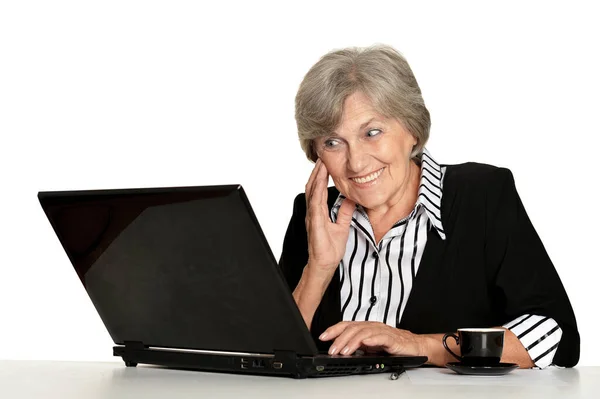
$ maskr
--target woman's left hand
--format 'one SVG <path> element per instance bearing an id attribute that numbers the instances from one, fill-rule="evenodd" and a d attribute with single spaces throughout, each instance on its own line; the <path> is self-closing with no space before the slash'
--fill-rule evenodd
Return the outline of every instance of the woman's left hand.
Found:
<path id="1" fill-rule="evenodd" d="M 426 355 L 424 348 L 425 344 L 421 337 L 408 331 L 395 328 L 380 322 L 371 322 L 367 321 L 351 322 L 344 321 L 336 324 L 327 329 L 319 338 L 323 341 L 329 341 L 334 340 L 329 350 L 330 355 L 340 354 L 343 355 L 351 355 L 358 349 L 363 349 L 369 351 L 385 351 L 393 355 L 410 355 L 419 356 Z"/>

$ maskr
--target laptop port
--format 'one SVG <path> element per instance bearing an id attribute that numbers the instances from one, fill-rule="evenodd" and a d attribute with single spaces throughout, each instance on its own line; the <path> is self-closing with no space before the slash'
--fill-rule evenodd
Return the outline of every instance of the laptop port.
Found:
<path id="1" fill-rule="evenodd" d="M 252 361 L 252 367 L 255 368 L 265 368 L 265 365 L 264 360 L 258 359 L 256 359 Z"/>
<path id="2" fill-rule="evenodd" d="M 280 362 L 273 362 L 273 364 L 272 364 L 274 369 L 281 369 L 283 366 L 284 365 Z"/>

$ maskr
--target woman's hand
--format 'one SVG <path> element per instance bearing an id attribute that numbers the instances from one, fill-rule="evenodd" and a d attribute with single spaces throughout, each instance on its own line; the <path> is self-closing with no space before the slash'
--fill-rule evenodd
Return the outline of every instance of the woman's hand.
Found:
<path id="1" fill-rule="evenodd" d="M 308 328 L 310 329 L 315 312 L 345 252 L 349 231 L 350 224 L 355 207 L 355 203 L 347 199 L 342 204 L 338 212 L 336 223 L 331 223 L 327 202 L 327 194 L 328 172 L 322 161 L 318 159 L 305 188 L 307 209 L 306 216 L 306 227 L 308 243 L 308 261 L 301 278 L 293 293 L 294 299 Z"/>
<path id="2" fill-rule="evenodd" d="M 412 333 L 408 331 L 395 328 L 380 322 L 358 321 L 360 322 L 340 322 L 329 328 L 318 338 L 323 341 L 333 341 L 329 351 L 330 355 L 340 354 L 343 355 L 351 355 L 358 349 L 369 351 L 384 351 L 394 355 L 402 355 L 427 356 L 425 340 L 420 336 Z"/>
<path id="3" fill-rule="evenodd" d="M 305 188 L 307 209 L 306 222 L 306 228 L 308 236 L 308 251 L 309 255 L 308 264 L 310 271 L 327 280 L 331 278 L 344 255 L 349 232 L 349 227 L 355 207 L 355 203 L 348 199 L 344 200 L 339 210 L 336 223 L 330 220 L 327 202 L 327 186 L 329 174 L 322 161 L 318 159 Z"/>

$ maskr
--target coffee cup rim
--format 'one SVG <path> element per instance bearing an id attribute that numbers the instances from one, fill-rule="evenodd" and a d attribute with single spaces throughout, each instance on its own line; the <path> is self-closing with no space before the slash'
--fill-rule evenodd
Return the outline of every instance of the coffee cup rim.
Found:
<path id="1" fill-rule="evenodd" d="M 499 328 L 460 328 L 456 331 L 465 332 L 503 332 L 506 330 Z"/>

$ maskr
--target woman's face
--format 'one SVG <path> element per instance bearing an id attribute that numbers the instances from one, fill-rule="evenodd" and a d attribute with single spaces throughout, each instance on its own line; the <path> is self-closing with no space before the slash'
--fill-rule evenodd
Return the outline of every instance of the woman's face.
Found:
<path id="1" fill-rule="evenodd" d="M 344 103 L 342 119 L 335 132 L 328 136 L 315 139 L 317 153 L 331 176 L 337 189 L 348 198 L 368 209 L 375 210 L 383 206 L 391 206 L 398 202 L 408 184 L 412 166 L 413 174 L 416 166 L 410 159 L 411 152 L 417 141 L 398 120 L 385 117 L 377 112 L 364 94 L 357 92 L 348 97 Z"/>

